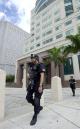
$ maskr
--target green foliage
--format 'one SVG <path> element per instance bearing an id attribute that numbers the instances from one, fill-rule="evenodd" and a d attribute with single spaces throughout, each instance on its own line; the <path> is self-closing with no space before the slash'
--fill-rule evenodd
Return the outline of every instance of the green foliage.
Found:
<path id="1" fill-rule="evenodd" d="M 78 34 L 80 34 L 80 25 L 78 28 Z"/>
<path id="2" fill-rule="evenodd" d="M 49 55 L 49 60 L 56 62 L 55 63 L 55 68 L 57 65 L 64 64 L 66 60 L 66 56 L 67 56 L 64 52 L 64 47 L 57 48 L 55 47 L 53 48 L 52 49 L 48 51 Z"/>
<path id="3" fill-rule="evenodd" d="M 74 53 L 74 54 L 80 51 L 80 26 L 78 29 L 78 34 L 74 35 L 67 36 L 66 39 L 70 40 L 71 42 L 71 44 L 65 47 L 65 51 L 68 55 L 70 53 Z"/>
<path id="4" fill-rule="evenodd" d="M 7 75 L 6 78 L 6 82 L 14 82 L 14 77 L 15 79 L 14 75 Z"/>
<path id="5" fill-rule="evenodd" d="M 71 46 L 70 44 L 71 52 L 74 53 L 78 53 L 76 52 L 80 51 L 80 34 L 75 34 L 77 35 L 72 35 L 65 37 L 71 41 Z"/>
<path id="6" fill-rule="evenodd" d="M 50 62 L 50 58 L 48 56 L 44 61 L 45 66 L 47 66 Z"/>

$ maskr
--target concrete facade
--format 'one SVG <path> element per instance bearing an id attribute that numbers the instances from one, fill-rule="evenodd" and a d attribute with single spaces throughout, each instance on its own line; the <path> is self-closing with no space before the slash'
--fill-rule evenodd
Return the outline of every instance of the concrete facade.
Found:
<path id="1" fill-rule="evenodd" d="M 0 120 L 3 120 L 4 119 L 5 111 L 5 87 L 6 83 L 5 85 L 6 78 L 6 74 L 5 71 L 4 71 L 0 69 Z"/>
<path id="2" fill-rule="evenodd" d="M 27 42 L 27 38 L 29 37 L 29 34 L 26 32 L 22 30 L 16 26 L 11 24 L 11 23 L 3 21 L 0 21 L 0 68 L 5 70 L 7 73 L 7 74 L 11 74 L 14 75 L 15 73 L 15 63 L 18 57 L 19 58 L 23 53 L 24 44 Z"/>

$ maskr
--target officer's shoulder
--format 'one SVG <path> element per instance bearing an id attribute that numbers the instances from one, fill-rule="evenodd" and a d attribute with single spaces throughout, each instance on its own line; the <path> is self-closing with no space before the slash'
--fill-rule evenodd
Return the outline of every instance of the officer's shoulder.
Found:
<path id="1" fill-rule="evenodd" d="M 38 63 L 41 65 L 44 65 L 44 63 L 42 62 Z"/>
<path id="2" fill-rule="evenodd" d="M 40 68 L 41 66 L 45 66 L 44 63 L 40 62 L 39 64 Z"/>

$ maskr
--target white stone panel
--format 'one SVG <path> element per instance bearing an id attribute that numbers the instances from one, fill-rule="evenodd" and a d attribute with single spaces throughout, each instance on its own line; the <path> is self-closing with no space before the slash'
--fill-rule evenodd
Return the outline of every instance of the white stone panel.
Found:
<path id="1" fill-rule="evenodd" d="M 6 73 L 2 70 L 0 70 L 0 119 L 1 121 L 4 117 L 5 111 L 4 109 L 5 105 L 5 87 Z"/>
<path id="2" fill-rule="evenodd" d="M 52 77 L 51 82 L 51 87 L 54 92 L 53 95 L 53 100 L 56 101 L 61 101 L 63 97 L 62 96 L 62 89 L 61 78 L 60 78 L 56 76 L 54 77 Z"/>

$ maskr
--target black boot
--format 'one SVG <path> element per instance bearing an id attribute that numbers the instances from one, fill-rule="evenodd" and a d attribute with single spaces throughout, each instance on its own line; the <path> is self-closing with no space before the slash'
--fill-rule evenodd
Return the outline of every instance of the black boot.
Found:
<path id="1" fill-rule="evenodd" d="M 38 113 L 39 114 L 42 109 L 43 111 L 43 108 L 44 107 L 40 106 Z"/>
<path id="2" fill-rule="evenodd" d="M 75 96 L 75 89 L 73 89 L 73 96 Z"/>
<path id="3" fill-rule="evenodd" d="M 34 114 L 32 119 L 30 123 L 30 125 L 35 125 L 37 121 L 37 114 Z"/>

